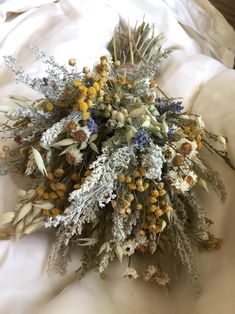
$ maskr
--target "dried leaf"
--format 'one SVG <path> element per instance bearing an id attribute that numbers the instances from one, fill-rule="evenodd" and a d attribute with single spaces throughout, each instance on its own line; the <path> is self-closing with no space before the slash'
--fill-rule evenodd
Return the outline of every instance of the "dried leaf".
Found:
<path id="1" fill-rule="evenodd" d="M 62 140 L 53 144 L 52 146 L 54 147 L 67 146 L 74 144 L 75 142 L 73 139 L 69 138 Z"/>
<path id="2" fill-rule="evenodd" d="M 11 233 L 9 231 L 5 230 L 0 230 L 0 240 L 6 240 L 10 239 Z"/>
<path id="3" fill-rule="evenodd" d="M 145 112 L 145 108 L 143 107 L 139 107 L 141 108 L 137 108 L 130 111 L 128 116 L 131 118 L 136 118 Z"/>
<path id="4" fill-rule="evenodd" d="M 11 222 L 12 222 L 15 216 L 15 212 L 11 211 L 3 213 L 0 217 L 0 224 L 7 224 Z"/>
<path id="5" fill-rule="evenodd" d="M 221 136 L 218 136 L 218 140 L 224 147 L 226 150 L 226 142 L 227 142 L 225 137 Z"/>
<path id="6" fill-rule="evenodd" d="M 106 251 L 104 252 L 108 252 L 108 251 L 110 248 L 109 242 L 105 242 L 105 244 L 104 242 L 100 248 L 98 255 L 99 255 L 103 252 Z"/>
<path id="7" fill-rule="evenodd" d="M 28 215 L 27 216 L 25 220 L 25 224 L 28 225 L 33 221 L 33 219 L 39 215 L 41 211 L 41 208 L 35 207 L 34 207 L 31 213 Z"/>
<path id="8" fill-rule="evenodd" d="M 127 131 L 126 135 L 126 139 L 129 146 L 130 145 L 134 136 L 135 136 L 135 134 L 132 130 L 128 130 L 130 131 Z"/>
<path id="9" fill-rule="evenodd" d="M 162 221 L 161 232 L 165 229 L 165 228 L 167 225 L 166 221 L 164 220 Z"/>
<path id="10" fill-rule="evenodd" d="M 32 203 L 27 203 L 27 204 L 23 206 L 20 210 L 20 211 L 15 220 L 14 223 L 15 224 L 17 223 L 25 217 L 32 209 Z"/>
<path id="11" fill-rule="evenodd" d="M 87 147 L 87 143 L 85 142 L 81 143 L 81 144 L 79 148 L 81 150 L 85 149 Z"/>
<path id="12" fill-rule="evenodd" d="M 11 109 L 9 106 L 1 105 L 0 108 L 0 112 L 5 113 L 7 113 L 12 110 Z"/>
<path id="13" fill-rule="evenodd" d="M 43 209 L 49 210 L 55 207 L 56 206 L 52 203 L 48 201 L 37 201 L 32 205 L 35 207 L 37 207 Z"/>
<path id="14" fill-rule="evenodd" d="M 20 197 L 25 197 L 27 193 L 25 190 L 21 189 L 17 190 L 17 195 Z"/>
<path id="15" fill-rule="evenodd" d="M 88 142 L 89 144 L 93 142 L 98 138 L 98 134 L 92 134 L 90 137 Z"/>
<path id="16" fill-rule="evenodd" d="M 24 223 L 22 219 L 17 225 L 15 229 L 15 237 L 17 240 L 20 239 L 23 233 Z"/>
<path id="17" fill-rule="evenodd" d="M 166 135 L 168 133 L 169 129 L 169 128 L 166 122 L 165 123 L 165 119 L 162 123 L 162 130 Z"/>
<path id="18" fill-rule="evenodd" d="M 201 116 L 200 116 L 196 117 L 196 119 L 197 124 L 200 128 L 204 128 L 205 126 L 205 125 L 204 121 L 203 121 Z"/>
<path id="19" fill-rule="evenodd" d="M 47 164 L 50 164 L 52 160 L 52 150 L 49 150 L 46 155 L 46 160 Z"/>
<path id="20" fill-rule="evenodd" d="M 96 244 L 98 240 L 93 238 L 80 238 L 82 239 L 78 239 L 78 245 L 81 246 L 92 246 Z"/>
<path id="21" fill-rule="evenodd" d="M 90 143 L 89 145 L 91 149 L 97 153 L 98 155 L 99 153 L 99 151 L 95 143 Z"/>
<path id="22" fill-rule="evenodd" d="M 116 112 L 115 117 L 115 119 L 119 122 L 123 124 L 125 122 L 125 118 L 124 114 L 120 112 Z"/>
<path id="23" fill-rule="evenodd" d="M 28 97 L 22 96 L 9 95 L 9 97 L 11 100 L 15 100 L 23 102 L 27 102 L 31 100 L 27 98 Z"/>
<path id="24" fill-rule="evenodd" d="M 37 217 L 33 220 L 33 224 L 34 223 L 41 221 L 44 221 L 45 217 L 41 216 Z"/>
<path id="25" fill-rule="evenodd" d="M 209 191 L 206 181 L 202 179 L 200 179 L 199 182 L 204 189 L 209 193 Z"/>
<path id="26" fill-rule="evenodd" d="M 120 262 L 122 262 L 123 256 L 124 255 L 122 247 L 120 245 L 116 245 L 115 248 L 115 252 Z"/>
<path id="27" fill-rule="evenodd" d="M 42 157 L 39 151 L 32 147 L 34 158 L 36 163 L 39 170 L 43 175 L 47 175 L 47 173 Z"/>
<path id="28" fill-rule="evenodd" d="M 45 222 L 41 220 L 41 221 L 36 222 L 30 225 L 25 227 L 24 231 L 24 235 L 25 234 L 27 235 L 32 233 L 39 229 L 44 223 Z"/>

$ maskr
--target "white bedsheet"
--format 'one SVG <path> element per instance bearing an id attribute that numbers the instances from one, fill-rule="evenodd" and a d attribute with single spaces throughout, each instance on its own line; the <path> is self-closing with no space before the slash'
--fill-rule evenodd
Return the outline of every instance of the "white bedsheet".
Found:
<path id="1" fill-rule="evenodd" d="M 48 0 L 0 0 L 0 64 L 4 55 L 17 55 L 19 60 L 31 75 L 36 75 L 42 70 L 25 48 L 27 43 L 32 43 L 54 56 L 59 62 L 64 63 L 71 57 L 75 57 L 81 67 L 85 65 L 91 66 L 99 57 L 108 52 L 105 48 L 111 37 L 113 29 L 121 17 L 133 24 L 145 16 L 145 20 L 154 23 L 157 32 L 164 32 L 166 36 L 164 46 L 177 49 L 162 66 L 159 84 L 164 91 L 170 95 L 183 97 L 185 106 L 203 115 L 208 127 L 227 136 L 230 142 L 229 148 L 235 164 L 235 106 L 235 73 L 232 69 L 235 55 L 235 33 L 215 8 L 206 0 L 78 0 L 62 0 L 58 1 Z M 95 271 L 91 271 L 81 282 L 77 281 L 73 271 L 78 268 L 79 251 L 75 253 L 67 274 L 63 277 L 56 275 L 48 277 L 45 269 L 48 252 L 53 239 L 53 234 L 39 233 L 26 237 L 18 241 L 0 241 L 0 314 L 112 314 L 127 314 L 135 312 L 137 314 L 190 314 L 233 314 L 235 303 L 235 270 L 234 266 L 235 260 L 234 242 L 235 232 L 233 221 L 235 220 L 234 203 L 235 174 L 218 159 L 211 158 L 211 163 L 220 171 L 228 190 L 229 196 L 226 204 L 221 204 L 213 193 L 203 196 L 203 202 L 212 218 L 216 221 L 214 231 L 225 239 L 225 246 L 219 251 L 198 255 L 203 293 L 198 299 L 194 297 L 193 289 L 183 278 L 179 278 L 178 286 L 168 293 L 153 285 L 144 283 L 140 280 L 132 281 L 121 278 L 121 273 L 124 266 L 117 263 L 111 267 L 110 276 L 102 281 Z M 0 104 L 9 104 L 8 94 L 22 94 L 35 97 L 34 93 L 24 86 L 14 84 L 14 76 L 3 65 L 0 69 Z M 16 185 L 10 178 L 0 177 L 0 211 L 8 210 L 14 205 Z"/>

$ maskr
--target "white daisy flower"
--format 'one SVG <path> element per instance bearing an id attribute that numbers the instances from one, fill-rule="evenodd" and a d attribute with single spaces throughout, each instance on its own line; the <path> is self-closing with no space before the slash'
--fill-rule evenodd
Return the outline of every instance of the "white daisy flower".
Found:
<path id="1" fill-rule="evenodd" d="M 135 269 L 131 267 L 127 267 L 124 272 L 123 274 L 124 278 L 126 278 L 135 279 L 139 277 L 138 273 L 137 273 L 136 269 Z"/>
<path id="2" fill-rule="evenodd" d="M 123 244 L 122 247 L 124 255 L 128 255 L 129 256 L 133 255 L 138 244 L 137 243 L 135 240 L 129 240 Z"/>
<path id="3" fill-rule="evenodd" d="M 191 141 L 187 140 L 189 139 L 183 138 L 178 141 L 173 143 L 176 148 L 176 150 L 184 155 L 187 155 L 188 158 L 194 158 L 198 153 L 197 148 L 197 144 L 195 141 Z"/>

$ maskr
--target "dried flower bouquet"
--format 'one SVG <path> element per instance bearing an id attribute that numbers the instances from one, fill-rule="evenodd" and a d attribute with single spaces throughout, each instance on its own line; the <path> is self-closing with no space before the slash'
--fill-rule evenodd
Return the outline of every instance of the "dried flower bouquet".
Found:
<path id="1" fill-rule="evenodd" d="M 206 213 L 200 204 L 196 187 L 200 186 L 206 190 L 211 185 L 223 202 L 226 196 L 223 184 L 217 172 L 210 167 L 201 156 L 200 150 L 204 148 L 219 155 L 234 169 L 227 155 L 225 138 L 214 134 L 206 130 L 200 115 L 185 112 L 181 100 L 168 97 L 157 84 L 157 76 L 160 63 L 170 54 L 170 50 L 161 48 L 162 35 L 155 37 L 150 26 L 144 23 L 134 29 L 121 24 L 115 31 L 110 46 L 111 56 L 102 56 L 92 70 L 86 67 L 80 73 L 77 69 L 75 59 L 69 59 L 69 67 L 57 65 L 53 57 L 47 57 L 40 49 L 30 46 L 37 58 L 47 65 L 47 76 L 43 78 L 31 78 L 16 64 L 16 60 L 11 56 L 5 57 L 5 63 L 16 75 L 17 79 L 45 96 L 33 102 L 24 97 L 10 97 L 18 106 L 17 110 L 1 107 L 7 119 L 1 126 L 1 139 L 14 139 L 16 144 L 3 146 L 3 154 L 0 167 L 1 175 L 11 171 L 27 178 L 28 188 L 18 190 L 19 200 L 14 211 L 4 212 L 0 221 L 5 228 L 1 232 L 2 239 L 12 234 L 18 239 L 41 228 L 54 228 L 57 238 L 49 258 L 49 269 L 61 272 L 65 270 L 71 248 L 78 246 L 83 250 L 82 265 L 79 270 L 82 275 L 92 267 L 97 266 L 99 273 L 103 274 L 110 262 L 117 257 L 121 262 L 124 255 L 129 257 L 128 265 L 123 277 L 134 278 L 141 276 L 146 281 L 152 281 L 162 286 L 166 285 L 170 279 L 165 261 L 184 265 L 194 280 L 198 277 L 193 256 L 193 248 L 208 249 L 219 248 L 223 240 L 213 236 L 209 231 L 211 220 L 206 217 Z M 143 273 L 134 267 L 136 254 L 154 255 Z"/>

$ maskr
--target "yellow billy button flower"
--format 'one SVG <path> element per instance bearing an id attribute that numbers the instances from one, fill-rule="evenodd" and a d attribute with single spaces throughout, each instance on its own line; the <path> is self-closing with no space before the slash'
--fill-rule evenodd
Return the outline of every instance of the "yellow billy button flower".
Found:
<path id="1" fill-rule="evenodd" d="M 79 81 L 75 80 L 72 82 L 72 84 L 74 87 L 78 87 L 82 85 L 83 84 Z"/>
<path id="2" fill-rule="evenodd" d="M 151 205 L 148 209 L 148 211 L 153 212 L 155 212 L 157 210 L 157 206 L 155 205 Z"/>
<path id="3" fill-rule="evenodd" d="M 121 62 L 118 60 L 116 60 L 114 64 L 117 68 L 118 67 L 121 65 Z"/>
<path id="4" fill-rule="evenodd" d="M 109 113 L 112 109 L 112 108 L 111 104 L 108 104 L 106 107 L 106 109 Z"/>
<path id="5" fill-rule="evenodd" d="M 87 74 L 91 71 L 90 70 L 88 67 L 84 67 L 83 69 L 83 73 L 86 74 Z"/>
<path id="6" fill-rule="evenodd" d="M 59 215 L 60 211 L 58 208 L 55 208 L 51 209 L 51 214 L 52 216 L 56 216 Z"/>
<path id="7" fill-rule="evenodd" d="M 89 176 L 93 173 L 92 172 L 91 170 L 86 170 L 84 174 L 84 176 L 88 177 Z"/>
<path id="8" fill-rule="evenodd" d="M 80 106 L 80 110 L 83 112 L 86 112 L 88 109 L 88 104 L 87 103 L 83 101 L 82 103 L 81 101 L 79 108 Z"/>
<path id="9" fill-rule="evenodd" d="M 201 142 L 200 141 L 197 145 L 197 148 L 200 149 L 203 147 L 203 143 Z"/>
<path id="10" fill-rule="evenodd" d="M 154 98 L 154 96 L 155 95 L 151 94 L 147 96 L 147 100 L 148 102 L 152 102 Z"/>
<path id="11" fill-rule="evenodd" d="M 129 195 L 128 193 L 128 199 L 131 203 L 134 199 L 134 196 L 131 192 Z"/>
<path id="12" fill-rule="evenodd" d="M 150 80 L 149 83 L 149 87 L 152 88 L 155 86 L 155 80 Z"/>
<path id="13" fill-rule="evenodd" d="M 95 82 L 94 81 L 93 86 L 96 90 L 97 91 L 101 90 L 100 89 L 100 87 L 99 83 Z"/>
<path id="14" fill-rule="evenodd" d="M 66 189 L 67 189 L 65 184 L 63 183 L 56 183 L 55 186 L 57 190 L 66 191 Z"/>
<path id="15" fill-rule="evenodd" d="M 44 190 L 42 188 L 38 188 L 37 187 L 36 192 L 39 197 L 42 197 L 44 193 Z"/>
<path id="16" fill-rule="evenodd" d="M 113 200 L 111 202 L 112 207 L 115 208 L 117 207 L 117 201 Z"/>
<path id="17" fill-rule="evenodd" d="M 147 190 L 149 187 L 149 183 L 145 182 L 143 185 L 144 190 Z"/>
<path id="18" fill-rule="evenodd" d="M 149 227 L 149 231 L 154 233 L 158 231 L 156 230 L 158 230 L 156 225 L 155 224 L 151 224 Z"/>
<path id="19" fill-rule="evenodd" d="M 76 190 L 80 189 L 81 185 L 78 183 L 76 184 L 72 187 Z"/>
<path id="20" fill-rule="evenodd" d="M 164 214 L 163 210 L 159 209 L 158 208 L 155 212 L 155 215 L 159 217 L 163 215 Z"/>
<path id="21" fill-rule="evenodd" d="M 159 196 L 163 196 L 167 193 L 166 192 L 164 189 L 159 191 Z"/>
<path id="22" fill-rule="evenodd" d="M 134 183 L 128 183 L 127 185 L 130 190 L 136 190 L 136 184 Z"/>
<path id="23" fill-rule="evenodd" d="M 125 177 L 125 181 L 126 183 L 130 183 L 132 180 L 132 179 L 130 175 L 126 175 Z"/>
<path id="24" fill-rule="evenodd" d="M 151 194 L 153 197 L 158 197 L 159 195 L 159 194 L 158 190 L 153 190 L 152 189 Z"/>
<path id="25" fill-rule="evenodd" d="M 148 198 L 148 201 L 151 203 L 156 203 L 157 202 L 157 198 L 152 196 Z"/>
<path id="26" fill-rule="evenodd" d="M 79 89 L 82 95 L 85 96 L 86 96 L 88 92 L 88 88 L 82 84 L 79 86 Z"/>
<path id="27" fill-rule="evenodd" d="M 93 87 L 89 87 L 88 90 L 88 94 L 91 98 L 92 97 L 96 96 L 97 91 L 96 88 L 92 86 Z"/>
<path id="28" fill-rule="evenodd" d="M 141 176 L 144 176 L 145 174 L 145 169 L 142 167 L 141 166 L 138 170 Z"/>
<path id="29" fill-rule="evenodd" d="M 124 208 L 119 208 L 118 212 L 119 210 L 119 214 L 124 215 L 125 215 L 126 211 Z"/>
<path id="30" fill-rule="evenodd" d="M 132 172 L 132 176 L 135 177 L 136 177 L 140 176 L 140 175 L 139 171 L 135 170 Z"/>
<path id="31" fill-rule="evenodd" d="M 141 229 L 137 232 L 140 234 L 138 235 L 142 237 L 145 236 L 145 231 Z"/>
<path id="32" fill-rule="evenodd" d="M 43 197 L 45 200 L 49 200 L 50 196 L 49 198 L 49 193 L 45 192 L 43 193 Z"/>
<path id="33" fill-rule="evenodd" d="M 119 182 L 125 182 L 125 175 L 120 173 L 120 174 L 117 175 L 117 178 Z"/>
<path id="34" fill-rule="evenodd" d="M 143 180 L 139 178 L 140 179 L 137 179 L 135 183 L 139 186 L 142 186 L 143 184 Z"/>
<path id="35" fill-rule="evenodd" d="M 57 168 L 57 170 L 56 168 L 54 173 L 56 177 L 60 177 L 63 176 L 64 172 L 65 171 L 61 168 Z"/>
<path id="36" fill-rule="evenodd" d="M 118 81 L 118 84 L 123 85 L 126 83 L 126 79 L 125 76 L 121 75 L 118 79 L 117 83 Z"/>
<path id="37" fill-rule="evenodd" d="M 45 216 L 50 216 L 50 211 L 46 209 L 43 209 L 42 211 L 42 215 Z"/>
<path id="38" fill-rule="evenodd" d="M 50 199 L 54 200 L 58 198 L 57 194 L 54 192 L 53 192 L 49 193 L 49 195 Z"/>
<path id="39" fill-rule="evenodd" d="M 75 181 L 77 181 L 79 178 L 79 174 L 75 173 L 71 174 L 70 178 Z"/>
<path id="40" fill-rule="evenodd" d="M 65 192 L 61 190 L 59 190 L 56 192 L 59 197 L 63 199 L 65 196 Z"/>
<path id="41" fill-rule="evenodd" d="M 50 103 L 47 103 L 45 107 L 47 111 L 52 111 L 54 107 L 52 103 L 48 102 Z"/>
<path id="42" fill-rule="evenodd" d="M 128 208 L 124 211 L 129 215 L 131 214 L 131 210 L 132 209 Z"/>
<path id="43" fill-rule="evenodd" d="M 123 206 L 125 209 L 129 207 L 130 207 L 131 203 L 130 201 L 126 200 L 123 201 Z"/>
<path id="44" fill-rule="evenodd" d="M 167 213 L 169 213 L 173 211 L 173 208 L 170 206 L 168 206 L 163 210 Z"/>
<path id="45" fill-rule="evenodd" d="M 82 118 L 83 120 L 87 120 L 90 116 L 90 113 L 88 112 L 82 112 Z"/>
<path id="46" fill-rule="evenodd" d="M 72 58 L 70 58 L 68 62 L 70 66 L 75 66 L 76 64 L 76 59 Z"/>
<path id="47" fill-rule="evenodd" d="M 136 207 L 137 210 L 143 210 L 143 205 L 139 203 L 138 203 Z"/>
<path id="48" fill-rule="evenodd" d="M 142 185 L 138 185 L 140 186 L 137 186 L 136 190 L 140 192 L 144 192 L 145 190 L 143 186 Z"/>

